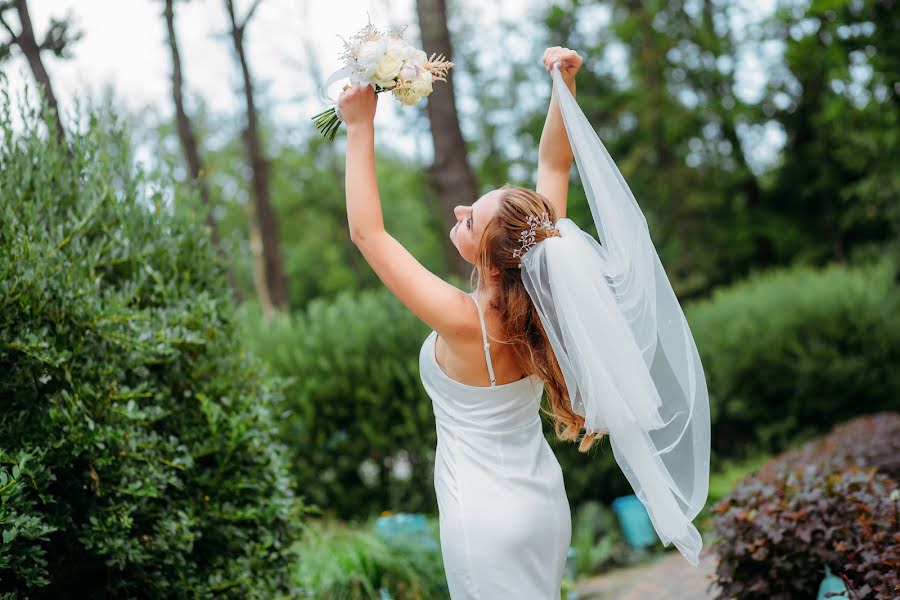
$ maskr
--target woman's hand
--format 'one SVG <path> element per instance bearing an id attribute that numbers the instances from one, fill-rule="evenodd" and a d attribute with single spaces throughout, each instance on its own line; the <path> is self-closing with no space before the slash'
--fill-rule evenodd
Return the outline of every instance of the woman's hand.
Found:
<path id="1" fill-rule="evenodd" d="M 562 63 L 558 67 L 563 80 L 568 84 L 574 81 L 575 76 L 583 63 L 583 58 L 575 51 L 564 47 L 555 46 L 546 49 L 543 58 L 543 62 L 547 71 L 551 71 L 554 63 L 558 61 Z"/>
<path id="2" fill-rule="evenodd" d="M 338 106 L 341 117 L 348 129 L 362 125 L 372 125 L 377 107 L 378 96 L 371 85 L 354 84 L 345 86 L 338 99 Z"/>

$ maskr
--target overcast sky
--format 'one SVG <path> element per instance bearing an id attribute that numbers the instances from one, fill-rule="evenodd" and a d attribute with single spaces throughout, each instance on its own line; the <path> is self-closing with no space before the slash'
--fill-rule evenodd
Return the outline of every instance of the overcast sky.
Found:
<path id="1" fill-rule="evenodd" d="M 160 0 L 29 0 L 29 9 L 40 40 L 51 18 L 72 14 L 75 27 L 83 32 L 83 37 L 71 48 L 72 58 L 63 61 L 45 53 L 44 60 L 64 113 L 77 96 L 100 98 L 105 87 L 112 85 L 118 100 L 134 111 L 148 108 L 167 118 L 172 113 L 170 82 L 171 67 Z M 308 118 L 323 107 L 312 88 L 310 64 L 324 77 L 340 67 L 341 35 L 348 37 L 365 25 L 368 13 L 380 28 L 410 27 L 404 39 L 418 44 L 418 31 L 414 0 L 264 0 L 247 30 L 247 50 L 252 74 L 271 105 L 271 118 L 277 123 L 299 128 L 312 125 Z M 176 22 L 188 98 L 200 96 L 210 109 L 221 114 L 242 114 L 241 77 L 234 60 L 223 0 L 197 0 L 176 3 Z M 521 18 L 526 32 L 533 9 L 550 4 L 549 0 L 493 0 L 489 2 L 459 0 L 471 18 L 486 28 L 502 19 Z M 1 66 L 9 77 L 14 97 L 32 77 L 24 58 L 17 54 Z M 764 78 L 755 57 L 751 53 L 740 71 L 739 83 L 745 96 L 752 97 Z M 427 128 L 393 144 L 401 150 L 425 159 L 430 154 Z M 392 98 L 381 98 L 376 120 L 379 130 L 398 123 L 401 106 Z M 773 0 L 748 0 L 743 3 L 758 17 L 771 10 Z M 236 0 L 239 14 L 243 15 L 252 1 Z M 457 100 L 465 106 L 466 96 L 463 88 L 457 90 Z M 516 53 L 516 48 L 507 44 L 502 51 Z M 770 147 L 777 145 L 777 136 L 768 140 Z M 330 90 L 335 97 L 341 88 L 337 85 Z M 308 46 L 314 49 L 312 57 L 305 51 Z"/>
<path id="2" fill-rule="evenodd" d="M 170 64 L 161 0 L 30 0 L 29 7 L 37 35 L 42 38 L 51 16 L 73 15 L 75 25 L 84 35 L 72 48 L 72 59 L 62 60 L 44 53 L 44 61 L 64 111 L 77 95 L 100 98 L 105 87 L 111 84 L 117 95 L 130 109 L 153 108 L 171 114 Z M 338 34 L 348 38 L 366 24 L 367 12 L 380 28 L 410 27 L 404 38 L 412 42 L 419 38 L 413 0 L 264 0 L 247 30 L 247 53 L 257 86 L 265 89 L 277 122 L 298 125 L 323 108 L 311 87 L 310 61 L 323 77 L 342 66 L 338 58 L 342 48 Z M 234 58 L 223 0 L 198 0 L 176 3 L 176 24 L 188 95 L 200 95 L 212 111 L 237 114 L 242 110 L 241 79 Z M 502 0 L 485 3 L 470 3 L 484 21 L 494 21 L 498 14 L 521 14 L 534 3 L 528 0 Z M 33 80 L 25 59 L 19 53 L 2 67 L 8 74 L 14 96 Z M 389 124 L 400 106 L 398 102 L 380 101 L 377 121 Z M 239 15 L 243 15 L 252 2 L 236 0 Z M 340 92 L 340 84 L 331 88 L 333 98 Z M 308 46 L 315 50 L 311 58 L 305 50 Z"/>

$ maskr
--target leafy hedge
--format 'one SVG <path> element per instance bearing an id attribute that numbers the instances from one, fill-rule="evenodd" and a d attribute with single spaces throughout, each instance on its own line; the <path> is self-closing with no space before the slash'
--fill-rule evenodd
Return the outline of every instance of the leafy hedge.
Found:
<path id="1" fill-rule="evenodd" d="M 281 435 L 292 452 L 292 471 L 300 489 L 306 490 L 310 500 L 334 516 L 345 518 L 377 514 L 386 509 L 413 512 L 435 510 L 436 504 L 432 482 L 436 432 L 431 404 L 422 386 L 418 371 L 418 353 L 429 330 L 385 288 L 372 291 L 339 293 L 334 300 L 314 299 L 303 313 L 282 314 L 266 321 L 249 306 L 244 312 L 245 332 L 255 352 L 267 360 L 280 375 L 290 378 Z"/>
<path id="2" fill-rule="evenodd" d="M 717 457 L 742 458 L 762 453 L 778 453 L 789 446 L 829 431 L 830 426 L 858 415 L 895 408 L 900 391 L 900 289 L 894 281 L 894 263 L 888 259 L 874 264 L 853 267 L 833 265 L 820 270 L 802 266 L 776 271 L 764 272 L 734 286 L 716 291 L 711 299 L 689 305 L 684 309 L 696 340 L 709 385 L 713 429 L 712 448 Z"/>
<path id="3" fill-rule="evenodd" d="M 738 485 L 730 495 L 713 507 L 719 561 L 716 573 L 721 598 L 796 600 L 814 597 L 823 576 L 823 563 L 846 582 L 851 598 L 894 599 L 900 582 L 900 493 L 895 476 L 900 445 L 900 413 L 886 413 L 854 420 L 825 437 L 776 458 Z"/>
<path id="4" fill-rule="evenodd" d="M 43 130 L 39 113 L 22 108 L 20 131 L 13 131 L 9 97 L 0 102 L 0 387 L 3 409 L 0 415 L 0 588 L 11 598 L 203 597 L 272 598 L 289 588 L 293 543 L 305 508 L 292 491 L 283 447 L 273 439 L 273 408 L 281 393 L 260 363 L 242 351 L 222 270 L 197 221 L 171 215 L 163 198 L 173 185 L 132 172 L 127 138 L 118 125 L 92 113 L 84 132 L 69 131 L 70 151 L 60 147 Z"/>
<path id="5" fill-rule="evenodd" d="M 890 405 L 900 393 L 900 374 L 891 366 L 900 362 L 900 311 L 888 263 L 852 268 L 834 267 L 818 272 L 802 267 L 756 277 L 685 309 L 700 351 L 709 381 L 715 459 L 737 459 L 783 449 L 791 442 L 824 431 L 837 420 Z M 334 300 L 313 300 L 304 312 L 264 322 L 255 310 L 244 311 L 245 333 L 254 350 L 291 381 L 282 437 L 293 451 L 293 473 L 311 500 L 343 517 L 373 515 L 385 509 L 428 512 L 437 509 L 431 481 L 435 439 L 433 410 L 418 375 L 418 353 L 429 330 L 384 288 L 340 295 Z M 568 496 L 574 506 L 591 499 L 605 501 L 633 492 L 616 464 L 607 440 L 584 455 L 571 443 L 557 441 L 546 419 L 543 430 L 564 471 Z M 396 467 L 409 464 L 408 475 L 396 477 Z"/>

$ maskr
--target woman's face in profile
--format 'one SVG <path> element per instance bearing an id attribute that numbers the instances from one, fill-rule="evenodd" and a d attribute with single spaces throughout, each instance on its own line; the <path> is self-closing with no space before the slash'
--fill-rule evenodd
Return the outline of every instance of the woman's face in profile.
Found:
<path id="1" fill-rule="evenodd" d="M 484 195 L 470 206 L 459 205 L 454 208 L 454 213 L 458 221 L 450 231 L 449 236 L 454 245 L 465 260 L 474 265 L 477 258 L 478 244 L 486 226 L 496 214 L 499 207 L 499 195 L 498 190 L 494 190 Z"/>

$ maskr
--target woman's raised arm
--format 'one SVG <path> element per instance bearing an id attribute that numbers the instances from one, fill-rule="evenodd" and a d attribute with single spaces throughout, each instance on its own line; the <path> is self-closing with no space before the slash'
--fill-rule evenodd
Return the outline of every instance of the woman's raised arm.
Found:
<path id="1" fill-rule="evenodd" d="M 371 86 L 349 86 L 341 94 L 338 105 L 347 128 L 347 145 L 345 187 L 348 222 L 351 239 L 372 269 L 393 295 L 421 320 L 444 338 L 477 338 L 480 332 L 476 309 L 467 293 L 455 287 L 427 269 L 395 238 L 385 228 L 375 172 L 374 117 L 377 106 L 377 96 Z"/>
<path id="2" fill-rule="evenodd" d="M 567 197 L 570 167 L 573 159 L 573 153 L 566 132 L 555 91 L 552 91 L 549 109 L 540 140 L 536 191 L 547 197 L 556 209 L 558 218 L 566 216 Z M 573 50 L 560 47 L 551 47 L 546 50 L 543 59 L 545 66 L 549 72 L 557 61 L 561 63 L 559 69 L 563 80 L 574 96 L 575 92 L 575 76 L 584 60 Z"/>

